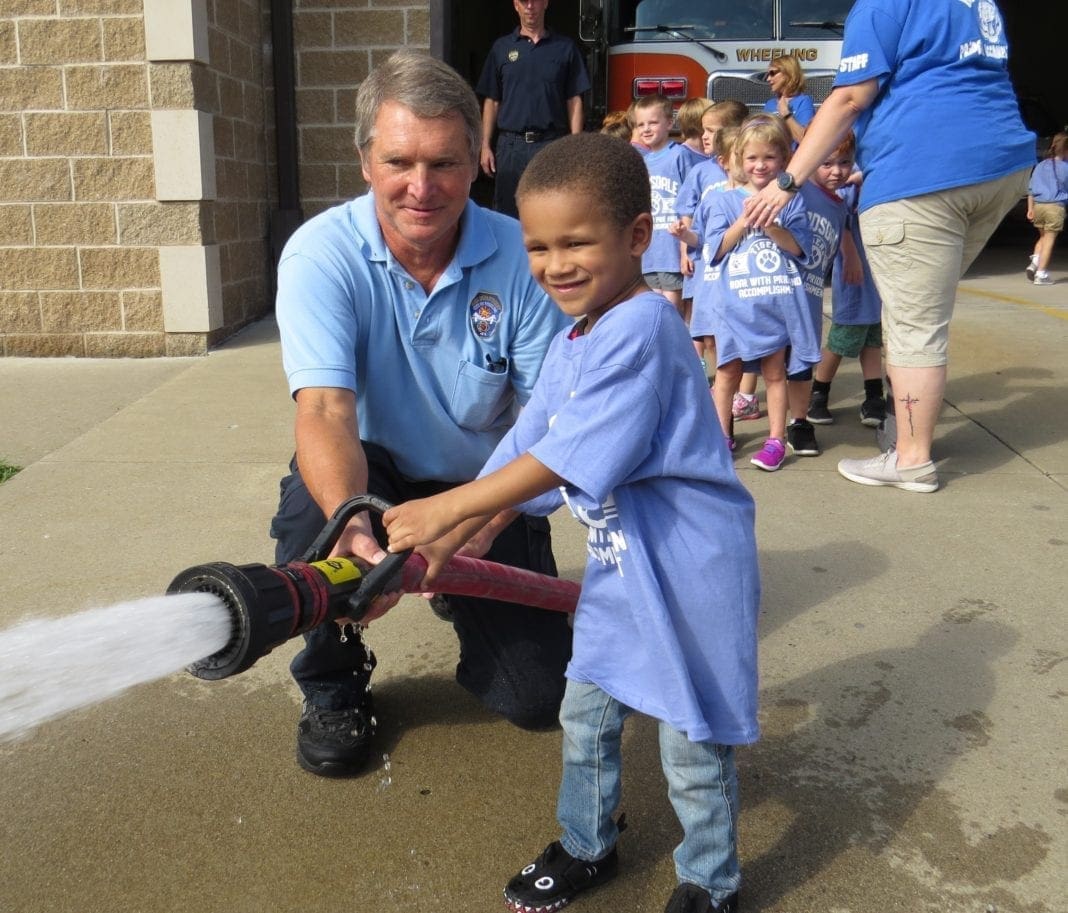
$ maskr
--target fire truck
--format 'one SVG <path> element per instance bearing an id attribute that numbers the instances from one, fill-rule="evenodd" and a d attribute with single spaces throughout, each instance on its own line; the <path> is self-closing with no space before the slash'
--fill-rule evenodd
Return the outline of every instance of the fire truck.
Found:
<path id="1" fill-rule="evenodd" d="M 636 97 L 661 94 L 673 100 L 676 108 L 688 97 L 705 96 L 714 102 L 735 98 L 757 111 L 771 95 L 765 77 L 770 60 L 783 54 L 798 58 L 806 77 L 806 91 L 818 106 L 828 95 L 839 63 L 844 21 L 854 0 L 579 0 L 579 37 L 587 49 L 592 84 L 592 119 L 599 123 L 606 111 L 626 109 Z"/>

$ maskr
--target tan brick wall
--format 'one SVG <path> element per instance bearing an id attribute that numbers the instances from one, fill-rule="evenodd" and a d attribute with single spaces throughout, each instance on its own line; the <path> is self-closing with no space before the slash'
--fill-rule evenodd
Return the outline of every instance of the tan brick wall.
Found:
<path id="1" fill-rule="evenodd" d="M 269 267 L 267 239 L 269 212 L 277 191 L 267 183 L 267 127 L 273 123 L 273 113 L 266 110 L 264 78 L 270 79 L 261 50 L 270 39 L 269 5 L 259 0 L 218 0 L 209 6 L 210 79 L 202 90 L 215 99 L 214 120 L 217 196 L 214 207 L 211 243 L 219 242 L 223 289 L 223 317 L 226 328 L 237 329 L 271 309 L 268 290 Z"/>
<path id="2" fill-rule="evenodd" d="M 158 252 L 138 239 L 133 247 L 123 242 L 119 231 L 122 205 L 155 205 L 151 137 L 148 126 L 149 84 L 145 59 L 141 0 L 8 0 L 0 6 L 0 204 L 0 330 L 0 355 L 118 355 L 163 352 L 161 340 L 145 346 L 147 335 L 160 337 L 158 322 L 145 314 L 144 302 L 136 298 L 136 321 L 128 328 L 124 299 L 130 289 L 159 290 Z M 119 343 L 130 329 L 136 336 Z"/>
<path id="3" fill-rule="evenodd" d="M 353 105 L 356 88 L 376 61 L 401 47 L 429 48 L 430 34 L 428 4 L 401 0 L 296 0 L 294 12 L 296 87 L 300 153 L 300 181 L 305 218 L 365 191 L 353 143 Z"/>
<path id="4" fill-rule="evenodd" d="M 271 308 L 268 221 L 277 201 L 269 0 L 208 0 L 208 62 L 146 60 L 143 0 L 4 0 L 0 5 L 0 355 L 134 357 L 201 354 Z M 352 140 L 352 107 L 356 87 L 376 61 L 400 46 L 429 47 L 429 3 L 412 0 L 293 0 L 298 131 L 300 139 L 302 205 L 306 217 L 364 190 Z M 157 109 L 199 110 L 213 117 L 216 199 L 157 202 L 151 112 Z M 163 245 L 219 245 L 224 326 L 206 333 L 166 333 L 158 251 Z"/>

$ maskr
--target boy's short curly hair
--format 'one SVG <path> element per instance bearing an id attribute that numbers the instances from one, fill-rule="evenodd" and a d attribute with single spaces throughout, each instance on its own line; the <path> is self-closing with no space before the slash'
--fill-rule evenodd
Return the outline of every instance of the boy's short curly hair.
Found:
<path id="1" fill-rule="evenodd" d="M 517 188 L 516 198 L 521 210 L 525 196 L 550 192 L 563 192 L 574 196 L 585 195 L 619 228 L 626 228 L 642 213 L 651 213 L 651 196 L 649 174 L 640 154 L 626 141 L 608 135 L 596 133 L 580 133 L 555 140 L 537 153 L 524 171 Z"/>

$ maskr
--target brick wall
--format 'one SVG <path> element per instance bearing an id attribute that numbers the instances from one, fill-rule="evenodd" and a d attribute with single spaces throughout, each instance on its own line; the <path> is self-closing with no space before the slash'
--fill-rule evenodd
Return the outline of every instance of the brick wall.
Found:
<path id="1" fill-rule="evenodd" d="M 270 309 L 267 228 L 271 208 L 276 205 L 269 0 L 148 0 L 1 0 L 0 5 L 0 356 L 141 356 L 202 354 L 211 346 Z M 354 90 L 371 66 L 398 46 L 429 47 L 431 0 L 293 0 L 301 193 L 305 218 L 364 190 L 352 140 Z M 208 120 L 212 162 L 210 189 L 184 195 L 164 189 L 170 178 L 158 170 L 168 150 L 158 130 L 160 112 L 185 112 Z M 146 48 L 146 9 L 150 1 L 165 12 L 205 11 L 208 50 L 185 59 L 152 59 Z M 182 285 L 188 283 L 193 319 L 183 312 Z M 201 270 L 195 276 L 181 267 L 195 262 Z M 207 254 L 189 261 L 184 252 Z"/>
<path id="2" fill-rule="evenodd" d="M 214 114 L 214 147 L 216 159 L 217 197 L 214 206 L 215 239 L 220 248 L 223 315 L 223 330 L 215 336 L 225 336 L 271 309 L 267 278 L 271 267 L 266 240 L 269 208 L 276 197 L 276 185 L 268 182 L 268 167 L 267 124 L 273 124 L 273 114 L 265 109 L 264 48 L 270 37 L 269 4 L 263 0 L 216 0 L 208 5 L 210 61 L 208 109 Z"/>
<path id="3" fill-rule="evenodd" d="M 430 17 L 428 4 L 396 0 L 295 0 L 294 16 L 297 114 L 300 150 L 300 186 L 305 218 L 363 192 L 365 188 L 355 150 L 353 112 L 356 87 L 374 65 L 399 47 L 430 48 Z"/>
<path id="4" fill-rule="evenodd" d="M 149 76 L 145 62 L 140 0 L 5 0 L 0 25 L 0 352 L 6 355 L 145 355 L 163 352 L 160 322 L 158 260 L 154 245 L 124 238 L 131 216 L 154 201 Z"/>

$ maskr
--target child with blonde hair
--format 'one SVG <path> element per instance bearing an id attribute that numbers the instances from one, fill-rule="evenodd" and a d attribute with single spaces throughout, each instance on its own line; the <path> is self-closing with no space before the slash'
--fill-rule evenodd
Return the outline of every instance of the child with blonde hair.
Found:
<path id="1" fill-rule="evenodd" d="M 684 181 L 675 207 L 680 220 L 671 230 L 673 234 L 680 228 L 687 229 L 691 226 L 694 212 L 706 194 L 730 189 L 733 183 L 728 172 L 733 144 L 739 129 L 737 125 L 712 126 L 716 105 L 706 111 L 704 118 L 706 140 L 710 149 L 710 160 L 693 168 Z M 702 268 L 700 247 L 688 247 L 685 242 L 680 240 L 684 278 L 683 291 L 683 317 L 688 326 L 693 324 L 693 298 Z M 712 336 L 691 334 L 695 350 L 707 374 L 708 361 L 715 357 L 715 342 Z M 713 137 L 707 140 L 709 132 Z"/>
<path id="2" fill-rule="evenodd" d="M 704 149 L 702 120 L 704 114 L 712 105 L 711 100 L 703 97 L 694 97 L 686 100 L 679 108 L 677 118 L 678 127 L 682 138 L 681 151 L 687 159 L 688 168 L 692 168 L 708 160 L 708 154 Z"/>
<path id="3" fill-rule="evenodd" d="M 791 141 L 778 120 L 757 114 L 744 123 L 735 141 L 731 162 L 738 186 L 726 192 L 708 194 L 696 211 L 690 231 L 678 227 L 677 236 L 691 246 L 702 245 L 703 274 L 696 291 L 692 335 L 714 335 L 717 355 L 714 396 L 719 421 L 729 438 L 733 430 L 732 401 L 739 384 L 745 362 L 759 362 L 767 393 L 769 437 L 750 463 L 767 472 L 780 469 L 786 454 L 787 372 L 796 373 L 820 362 L 820 341 L 813 330 L 799 265 L 811 255 L 811 234 L 804 202 L 799 194 L 792 199 L 775 223 L 762 230 L 750 228 L 742 208 L 746 198 L 774 181 L 785 168 L 790 156 Z"/>
<path id="4" fill-rule="evenodd" d="M 652 195 L 653 234 L 652 241 L 643 257 L 643 273 L 649 286 L 664 295 L 681 312 L 683 278 L 682 265 L 682 252 L 678 243 L 669 233 L 669 228 L 676 222 L 676 199 L 690 166 L 681 146 L 670 139 L 673 114 L 672 101 L 661 95 L 639 97 L 635 107 L 635 118 L 641 141 L 649 150 L 644 159 L 649 175 L 649 182 Z"/>

